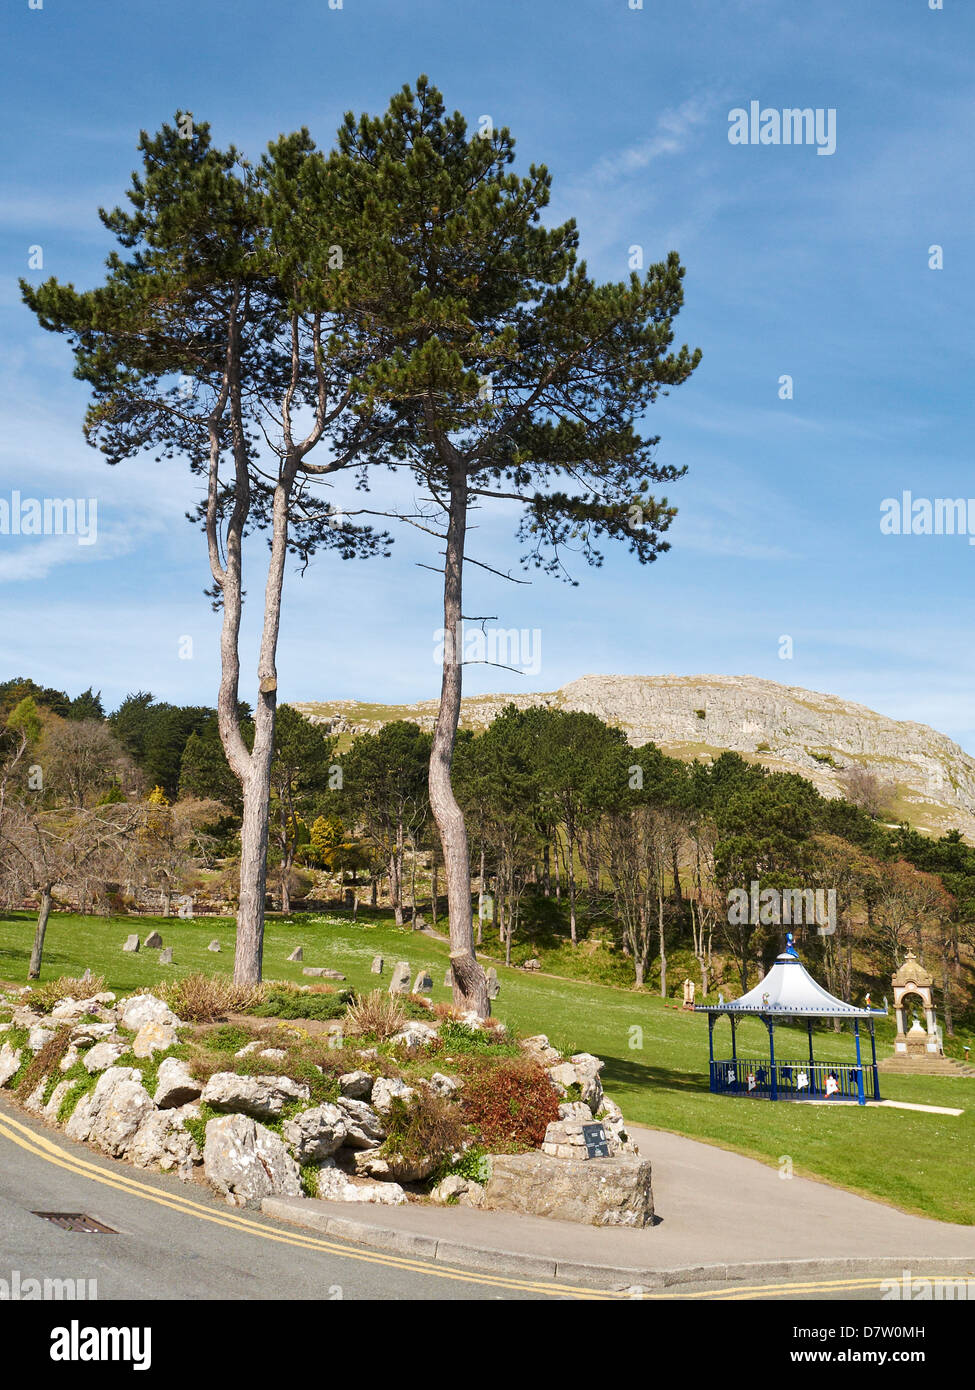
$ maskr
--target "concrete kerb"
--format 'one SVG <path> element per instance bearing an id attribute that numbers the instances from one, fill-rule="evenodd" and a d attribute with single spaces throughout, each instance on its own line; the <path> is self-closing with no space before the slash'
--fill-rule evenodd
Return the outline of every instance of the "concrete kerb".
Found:
<path id="1" fill-rule="evenodd" d="M 369 1221 L 330 1215 L 327 1203 L 305 1198 L 264 1198 L 260 1209 L 265 1216 L 363 1246 L 448 1265 L 517 1277 L 534 1278 L 614 1292 L 636 1289 L 655 1290 L 700 1283 L 814 1279 L 818 1276 L 895 1276 L 908 1269 L 918 1276 L 924 1267 L 946 1277 L 975 1277 L 975 1257 L 919 1256 L 915 1251 L 900 1257 L 845 1257 L 700 1264 L 668 1268 L 590 1264 L 464 1242 L 382 1226 Z"/>

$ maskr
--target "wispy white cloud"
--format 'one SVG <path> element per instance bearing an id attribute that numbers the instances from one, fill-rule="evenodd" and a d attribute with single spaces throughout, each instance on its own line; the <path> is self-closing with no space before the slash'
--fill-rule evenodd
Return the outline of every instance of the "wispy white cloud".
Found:
<path id="1" fill-rule="evenodd" d="M 665 110 L 658 118 L 653 132 L 650 136 L 619 151 L 605 156 L 597 162 L 587 177 L 587 181 L 601 185 L 613 184 L 643 171 L 659 158 L 680 153 L 689 147 L 694 137 L 707 120 L 713 105 L 713 99 L 690 98 L 678 107 Z"/>
<path id="2" fill-rule="evenodd" d="M 54 228 L 71 231 L 75 235 L 90 234 L 94 237 L 108 237 L 98 215 L 98 207 L 112 208 L 124 201 L 119 188 L 112 189 L 105 188 L 69 197 L 63 193 L 13 189 L 6 192 L 0 210 L 0 228 L 31 231 L 40 228 Z"/>

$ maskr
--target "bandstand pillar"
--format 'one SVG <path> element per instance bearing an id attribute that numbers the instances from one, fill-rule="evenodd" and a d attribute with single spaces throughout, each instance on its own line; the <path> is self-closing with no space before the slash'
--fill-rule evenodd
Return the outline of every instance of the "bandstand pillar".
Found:
<path id="1" fill-rule="evenodd" d="M 859 1027 L 859 1019 L 854 1019 L 854 1030 L 857 1066 L 857 1079 L 858 1101 L 858 1105 L 865 1105 L 866 1101 L 864 1088 Z"/>

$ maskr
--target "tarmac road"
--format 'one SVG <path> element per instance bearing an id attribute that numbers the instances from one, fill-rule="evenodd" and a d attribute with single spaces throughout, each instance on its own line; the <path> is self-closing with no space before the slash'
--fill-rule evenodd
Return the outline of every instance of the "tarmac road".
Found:
<path id="1" fill-rule="evenodd" d="M 353 1244 L 279 1222 L 260 1213 L 232 1209 L 202 1187 L 106 1158 L 43 1125 L 5 1101 L 0 1102 L 0 1278 L 95 1280 L 98 1300 L 385 1300 L 666 1300 L 876 1300 L 883 1297 L 883 1280 L 901 1269 L 859 1275 L 839 1266 L 796 1277 L 715 1278 L 673 1287 L 612 1292 L 544 1279 L 460 1268 Z M 112 1235 L 63 1231 L 36 1212 L 82 1212 L 111 1227 Z M 914 1276 L 946 1274 L 929 1258 L 911 1262 Z M 707 1161 L 750 1162 L 711 1148 Z"/>

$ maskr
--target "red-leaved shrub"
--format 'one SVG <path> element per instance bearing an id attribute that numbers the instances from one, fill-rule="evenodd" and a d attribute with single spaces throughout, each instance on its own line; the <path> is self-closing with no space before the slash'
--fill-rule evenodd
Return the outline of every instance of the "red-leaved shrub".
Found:
<path id="1" fill-rule="evenodd" d="M 548 1124 L 559 1119 L 559 1101 L 548 1077 L 535 1062 L 527 1058 L 503 1058 L 495 1066 L 466 1073 L 460 1101 L 465 1122 L 474 1128 L 484 1146 L 491 1152 L 514 1152 L 537 1148 L 542 1144 Z"/>

